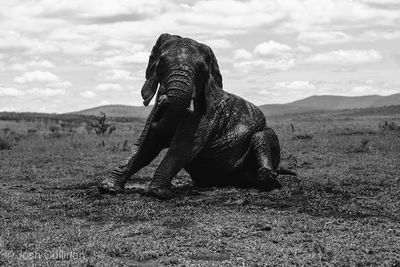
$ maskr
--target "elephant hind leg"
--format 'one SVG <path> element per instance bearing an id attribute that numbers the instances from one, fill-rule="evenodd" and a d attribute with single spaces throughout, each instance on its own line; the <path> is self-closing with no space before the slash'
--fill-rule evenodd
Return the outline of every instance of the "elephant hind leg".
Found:
<path id="1" fill-rule="evenodd" d="M 276 172 L 279 166 L 280 160 L 280 149 L 278 137 L 275 133 L 271 128 L 265 127 L 264 129 L 254 134 L 251 139 L 251 143 L 253 152 L 254 152 L 258 167 L 256 181 L 256 187 L 263 191 L 270 191 L 274 189 L 280 189 L 281 185 L 277 179 L 276 180 L 277 174 Z"/>

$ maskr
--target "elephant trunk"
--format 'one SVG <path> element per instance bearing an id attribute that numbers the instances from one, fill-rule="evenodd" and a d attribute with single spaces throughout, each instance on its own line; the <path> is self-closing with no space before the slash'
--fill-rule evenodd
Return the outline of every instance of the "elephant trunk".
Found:
<path id="1" fill-rule="evenodd" d="M 193 97 L 194 87 L 195 86 L 194 79 L 194 72 L 190 66 L 186 64 L 182 63 L 177 63 L 170 67 L 164 84 L 166 91 L 166 97 L 162 95 L 159 97 L 159 101 L 166 102 L 179 109 L 188 108 L 190 104 Z"/>

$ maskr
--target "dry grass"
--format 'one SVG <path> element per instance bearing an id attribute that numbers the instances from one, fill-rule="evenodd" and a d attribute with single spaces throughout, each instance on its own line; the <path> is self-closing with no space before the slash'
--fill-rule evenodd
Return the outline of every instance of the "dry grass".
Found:
<path id="1" fill-rule="evenodd" d="M 298 170 L 299 179 L 286 176 L 280 178 L 285 187 L 281 190 L 268 193 L 233 188 L 197 190 L 189 186 L 190 180 L 182 171 L 174 181 L 177 186 L 177 197 L 169 201 L 161 201 L 140 195 L 141 187 L 150 179 L 160 157 L 148 167 L 137 174 L 126 194 L 116 196 L 100 195 L 95 188 L 96 183 L 104 178 L 111 167 L 127 155 L 125 140 L 131 145 L 136 138 L 142 125 L 117 124 L 117 130 L 110 136 L 100 137 L 78 130 L 74 133 L 61 131 L 55 139 L 45 126 L 31 122 L 4 122 L 0 124 L 24 135 L 15 144 L 12 150 L 0 150 L 0 261 L 0 265 L 107 265 L 194 265 L 198 266 L 259 265 L 376 265 L 398 266 L 400 262 L 400 232 L 399 131 L 379 131 L 379 123 L 386 120 L 399 124 L 398 114 L 369 116 L 325 113 L 288 116 L 267 120 L 280 136 L 282 148 L 283 163 Z M 290 123 L 313 138 L 295 138 Z M 28 128 L 36 130 L 28 134 Z"/>

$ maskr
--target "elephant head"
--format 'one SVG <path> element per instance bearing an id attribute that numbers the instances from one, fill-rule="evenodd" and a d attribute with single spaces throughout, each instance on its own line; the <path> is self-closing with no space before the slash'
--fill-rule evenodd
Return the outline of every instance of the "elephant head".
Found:
<path id="1" fill-rule="evenodd" d="M 192 40 L 175 35 L 166 34 L 162 34 L 158 39 L 152 49 L 148 64 L 146 71 L 146 80 L 142 88 L 141 93 L 144 100 L 144 105 L 147 106 L 155 95 L 158 87 L 158 92 L 156 100 L 156 105 L 166 105 L 175 110 L 193 109 L 194 113 L 204 114 L 211 109 L 216 101 L 222 94 L 222 77 L 220 73 L 217 61 L 213 52 L 210 47 Z"/>

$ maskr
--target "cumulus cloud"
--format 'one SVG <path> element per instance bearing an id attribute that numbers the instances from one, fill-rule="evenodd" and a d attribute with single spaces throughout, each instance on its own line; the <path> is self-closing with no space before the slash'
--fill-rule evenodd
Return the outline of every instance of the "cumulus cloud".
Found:
<path id="1" fill-rule="evenodd" d="M 366 31 L 361 34 L 360 34 L 358 39 L 364 41 L 368 41 L 387 40 L 393 40 L 400 39 L 400 30 L 392 31 L 378 31 L 368 30 L 370 31 Z"/>
<path id="2" fill-rule="evenodd" d="M 50 85 L 55 88 L 67 88 L 72 87 L 73 84 L 71 82 L 67 81 L 55 81 L 57 82 L 52 82 L 47 85 Z"/>
<path id="3" fill-rule="evenodd" d="M 98 60 L 85 60 L 84 63 L 91 65 L 103 67 L 116 67 L 124 65 L 135 64 L 141 64 L 146 63 L 148 62 L 149 54 L 148 52 L 141 51 L 131 55 L 120 55 L 106 58 Z"/>
<path id="4" fill-rule="evenodd" d="M 68 103 L 74 102 L 73 97 L 79 94 L 79 88 L 96 88 L 96 82 L 124 85 L 129 82 L 136 90 L 139 85 L 137 81 L 143 79 L 143 70 L 146 66 L 150 51 L 160 33 L 167 32 L 201 41 L 218 50 L 217 57 L 226 82 L 231 78 L 246 77 L 252 74 L 251 78 L 264 83 L 270 78 L 275 79 L 289 76 L 300 81 L 303 73 L 315 73 L 315 76 L 325 75 L 321 64 L 332 65 L 344 72 L 331 72 L 325 76 L 336 75 L 347 76 L 350 69 L 358 68 L 357 75 L 370 77 L 373 72 L 376 78 L 388 76 L 392 79 L 400 79 L 394 74 L 381 74 L 395 71 L 392 58 L 381 56 L 394 53 L 400 39 L 398 4 L 398 0 L 298 0 L 282 1 L 246 0 L 199 0 L 195 1 L 157 0 L 120 1 L 116 3 L 106 0 L 60 0 L 56 5 L 51 1 L 0 1 L 0 66 L 3 88 L 36 87 L 63 89 L 72 87 L 72 82 L 64 81 L 60 77 L 70 77 L 78 93 L 65 96 L 70 98 Z M 371 69 L 379 66 L 363 66 L 378 61 L 381 68 L 375 73 Z M 238 92 L 243 92 L 248 84 L 244 81 L 238 87 Z M 41 70 L 42 74 L 28 75 L 27 73 Z M 45 71 L 55 75 L 57 80 L 48 76 Z M 122 90 L 122 88 L 110 86 L 111 90 Z M 58 71 L 50 72 L 56 65 Z M 17 75 L 13 71 L 26 72 Z M 28 88 L 22 91 L 28 95 Z M 133 98 L 141 99 L 139 94 Z M 322 90 L 330 90 L 322 86 Z"/>
<path id="5" fill-rule="evenodd" d="M 50 69 L 55 68 L 55 64 L 53 62 L 46 60 L 39 59 L 35 59 L 30 61 L 20 63 L 16 63 L 10 66 L 11 71 L 12 70 L 19 71 L 25 71 L 32 68 L 36 69 L 40 68 L 45 69 Z"/>
<path id="6" fill-rule="evenodd" d="M 320 31 L 316 32 L 317 31 L 311 31 L 307 32 L 301 32 L 298 37 L 297 40 L 303 43 L 317 45 L 329 44 L 334 43 L 343 43 L 350 42 L 353 38 L 352 36 L 343 32 L 333 31 L 324 32 Z"/>
<path id="7" fill-rule="evenodd" d="M 15 77 L 14 80 L 17 83 L 21 83 L 40 82 L 55 82 L 59 81 L 59 80 L 58 76 L 50 72 L 46 71 L 34 71 L 30 72 L 26 72 L 20 76 Z"/>
<path id="8" fill-rule="evenodd" d="M 137 80 L 141 79 L 141 78 L 134 76 L 128 71 L 121 69 L 114 69 L 105 71 L 99 73 L 98 76 L 99 79 L 105 81 L 114 81 L 123 80 L 128 81 Z"/>
<path id="9" fill-rule="evenodd" d="M 314 50 L 310 47 L 305 45 L 300 45 L 302 44 L 298 45 L 297 50 L 298 51 L 302 53 L 310 53 Z"/>
<path id="10" fill-rule="evenodd" d="M 316 88 L 316 86 L 309 81 L 292 81 L 288 82 L 278 82 L 274 84 L 273 88 L 277 89 L 284 88 L 285 88 L 298 91 L 298 90 L 303 91 L 314 91 Z"/>
<path id="11" fill-rule="evenodd" d="M 20 53 L 33 54 L 37 54 L 54 53 L 60 50 L 56 45 L 46 39 L 42 40 L 35 38 L 30 37 L 24 34 L 12 30 L 4 31 L 0 29 L 0 38 L 3 42 L 0 42 L 0 51 L 3 51 L 7 53 L 14 53 L 18 54 Z"/>
<path id="12" fill-rule="evenodd" d="M 355 65 L 360 64 L 375 63 L 381 61 L 383 57 L 378 51 L 374 50 L 336 50 L 338 51 L 333 51 L 325 53 L 319 53 L 311 56 L 304 59 L 305 62 L 310 63 L 318 64 L 339 65 Z"/>
<path id="13" fill-rule="evenodd" d="M 292 51 L 292 49 L 289 45 L 279 43 L 272 40 L 270 40 L 270 41 L 258 44 L 255 48 L 254 51 L 255 54 L 265 56 L 277 56 L 286 55 Z"/>
<path id="14" fill-rule="evenodd" d="M 296 61 L 293 55 L 293 50 L 289 45 L 283 44 L 282 44 L 272 40 L 258 44 L 254 49 L 254 54 L 258 57 L 253 59 L 253 55 L 248 51 L 243 49 L 239 49 L 234 52 L 234 59 L 239 60 L 232 65 L 238 72 L 245 73 L 269 73 L 281 71 L 286 71 L 295 67 Z"/>
<path id="15" fill-rule="evenodd" d="M 224 49 L 231 48 L 233 46 L 231 41 L 230 41 L 226 39 L 208 39 L 210 40 L 205 40 L 201 42 L 204 43 L 211 47 L 213 49 Z"/>
<path id="16" fill-rule="evenodd" d="M 88 90 L 85 91 L 80 93 L 81 96 L 85 98 L 93 98 L 97 96 L 97 94 L 95 92 Z"/>
<path id="17" fill-rule="evenodd" d="M 49 96 L 47 97 L 52 96 L 65 95 L 66 93 L 65 89 L 44 88 L 43 88 L 34 88 L 27 90 L 27 93 L 29 93 L 34 95 Z"/>
<path id="18" fill-rule="evenodd" d="M 104 100 L 104 99 L 98 104 L 101 105 L 108 105 L 111 103 L 107 100 Z"/>
<path id="19" fill-rule="evenodd" d="M 342 32 L 336 32 L 330 31 L 324 32 L 320 31 L 306 32 L 301 32 L 297 39 L 298 41 L 306 44 L 315 45 L 336 44 L 354 42 L 371 42 L 379 40 L 393 40 L 400 39 L 400 30 L 392 31 L 384 31 L 368 30 L 358 34 L 352 35 Z"/>
<path id="20" fill-rule="evenodd" d="M 236 70 L 240 72 L 247 73 L 255 72 L 256 73 L 265 72 L 269 73 L 271 72 L 282 71 L 286 71 L 295 67 L 295 59 L 293 58 L 278 58 L 280 59 L 276 59 L 264 60 L 260 59 L 256 60 L 248 61 L 237 62 L 233 65 Z"/>
<path id="21" fill-rule="evenodd" d="M 24 91 L 20 90 L 20 89 L 5 87 L 0 87 L 0 96 L 10 96 L 12 97 L 21 96 L 25 94 Z"/>
<path id="22" fill-rule="evenodd" d="M 102 83 L 104 84 L 99 84 L 96 88 L 97 90 L 102 91 L 120 91 L 122 90 L 122 86 L 120 84 L 112 83 Z"/>
<path id="23" fill-rule="evenodd" d="M 238 49 L 234 51 L 234 56 L 233 56 L 235 60 L 248 60 L 252 59 L 252 53 L 248 51 L 245 49 Z"/>

